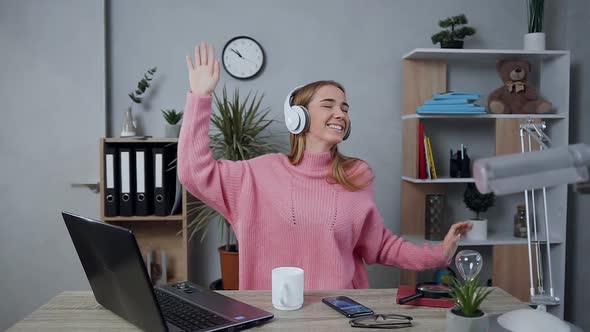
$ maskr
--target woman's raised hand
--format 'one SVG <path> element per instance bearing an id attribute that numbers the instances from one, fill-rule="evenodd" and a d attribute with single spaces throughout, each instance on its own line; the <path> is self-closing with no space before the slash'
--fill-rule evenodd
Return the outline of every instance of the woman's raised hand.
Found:
<path id="1" fill-rule="evenodd" d="M 219 62 L 215 57 L 215 51 L 213 47 L 205 42 L 202 42 L 200 46 L 199 45 L 195 46 L 195 59 L 194 63 L 190 55 L 186 55 L 186 59 L 189 76 L 190 88 L 193 94 L 204 96 L 210 95 L 214 90 L 219 80 L 219 74 L 220 70 L 219 66 Z"/>
<path id="2" fill-rule="evenodd" d="M 459 241 L 461 236 L 466 234 L 473 227 L 471 223 L 467 221 L 462 221 L 464 222 L 459 222 L 452 225 L 445 237 L 442 244 L 443 250 L 444 255 L 449 259 L 453 256 L 458 246 Z"/>

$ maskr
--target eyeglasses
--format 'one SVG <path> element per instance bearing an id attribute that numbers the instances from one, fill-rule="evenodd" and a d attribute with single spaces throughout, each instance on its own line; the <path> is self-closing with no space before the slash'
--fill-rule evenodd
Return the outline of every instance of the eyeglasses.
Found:
<path id="1" fill-rule="evenodd" d="M 411 327 L 413 318 L 409 316 L 394 314 L 374 314 L 376 315 L 364 316 L 353 319 L 349 322 L 352 327 L 373 328 L 391 329 L 395 329 L 407 327 Z"/>

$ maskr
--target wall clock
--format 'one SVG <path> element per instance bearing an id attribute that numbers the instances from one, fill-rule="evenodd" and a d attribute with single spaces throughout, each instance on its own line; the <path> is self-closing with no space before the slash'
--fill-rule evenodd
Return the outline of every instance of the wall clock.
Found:
<path id="1" fill-rule="evenodd" d="M 239 36 L 233 38 L 226 43 L 222 53 L 222 61 L 224 69 L 233 77 L 237 79 L 250 79 L 258 75 L 261 71 L 265 63 L 265 56 L 262 47 L 257 41 L 250 37 L 244 36 Z"/>

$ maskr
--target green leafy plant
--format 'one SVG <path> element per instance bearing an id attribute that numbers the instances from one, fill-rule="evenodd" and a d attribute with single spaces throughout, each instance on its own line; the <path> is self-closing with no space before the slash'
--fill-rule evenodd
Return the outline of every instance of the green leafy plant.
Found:
<path id="1" fill-rule="evenodd" d="M 439 32 L 431 36 L 432 43 L 435 44 L 439 43 L 443 46 L 451 42 L 463 40 L 465 37 L 473 35 L 476 33 L 476 29 L 472 27 L 468 26 L 459 27 L 457 26 L 465 25 L 469 22 L 464 14 L 459 15 L 450 17 L 439 21 L 439 26 L 444 29 L 447 29 Z"/>
<path id="2" fill-rule="evenodd" d="M 528 12 L 528 32 L 532 33 L 543 32 L 544 5 L 544 0 L 527 0 Z"/>
<path id="3" fill-rule="evenodd" d="M 247 160 L 276 150 L 276 144 L 269 141 L 273 135 L 264 131 L 276 120 L 268 119 L 270 108 L 260 108 L 264 95 L 249 94 L 244 98 L 240 97 L 239 90 L 235 89 L 233 96 L 229 97 L 224 86 L 221 97 L 214 93 L 214 99 L 217 112 L 212 114 L 211 121 L 217 131 L 210 134 L 211 146 L 215 159 L 240 160 Z M 188 227 L 191 239 L 196 233 L 201 232 L 201 242 L 205 238 L 210 221 L 215 219 L 219 222 L 222 229 L 221 235 L 225 234 L 225 248 L 228 252 L 232 246 L 230 227 L 226 219 L 212 208 L 200 201 L 190 202 L 188 212 L 190 220 Z"/>
<path id="4" fill-rule="evenodd" d="M 165 109 L 161 111 L 167 123 L 174 125 L 178 123 L 179 123 L 183 116 L 183 112 L 182 111 L 178 112 L 174 109 L 170 109 L 170 110 Z"/>
<path id="5" fill-rule="evenodd" d="M 481 304 L 492 291 L 494 289 L 489 289 L 481 285 L 477 279 L 466 280 L 462 282 L 458 279 L 451 276 L 451 286 L 450 294 L 455 304 L 454 313 L 462 315 L 466 317 L 478 317 L 484 314 L 479 308 Z"/>
<path id="6" fill-rule="evenodd" d="M 157 69 L 157 67 L 148 70 L 146 74 L 144 74 L 143 78 L 138 82 L 137 87 L 136 89 L 128 94 L 132 101 L 138 104 L 141 104 L 143 98 L 141 97 L 146 91 L 150 86 L 150 81 L 152 81 L 155 73 Z"/>
<path id="7" fill-rule="evenodd" d="M 464 202 L 468 208 L 476 213 L 476 219 L 480 219 L 479 216 L 481 212 L 486 212 L 489 208 L 493 206 L 495 202 L 495 196 L 493 193 L 485 194 L 480 193 L 473 183 L 468 183 L 466 189 L 464 193 Z"/>

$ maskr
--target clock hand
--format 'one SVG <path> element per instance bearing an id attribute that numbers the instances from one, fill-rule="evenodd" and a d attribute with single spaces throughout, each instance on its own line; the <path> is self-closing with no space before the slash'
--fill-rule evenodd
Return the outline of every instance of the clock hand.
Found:
<path id="1" fill-rule="evenodd" d="M 231 51 L 232 51 L 236 54 L 241 58 L 243 58 L 243 57 L 240 53 L 240 52 L 232 48 Z"/>

